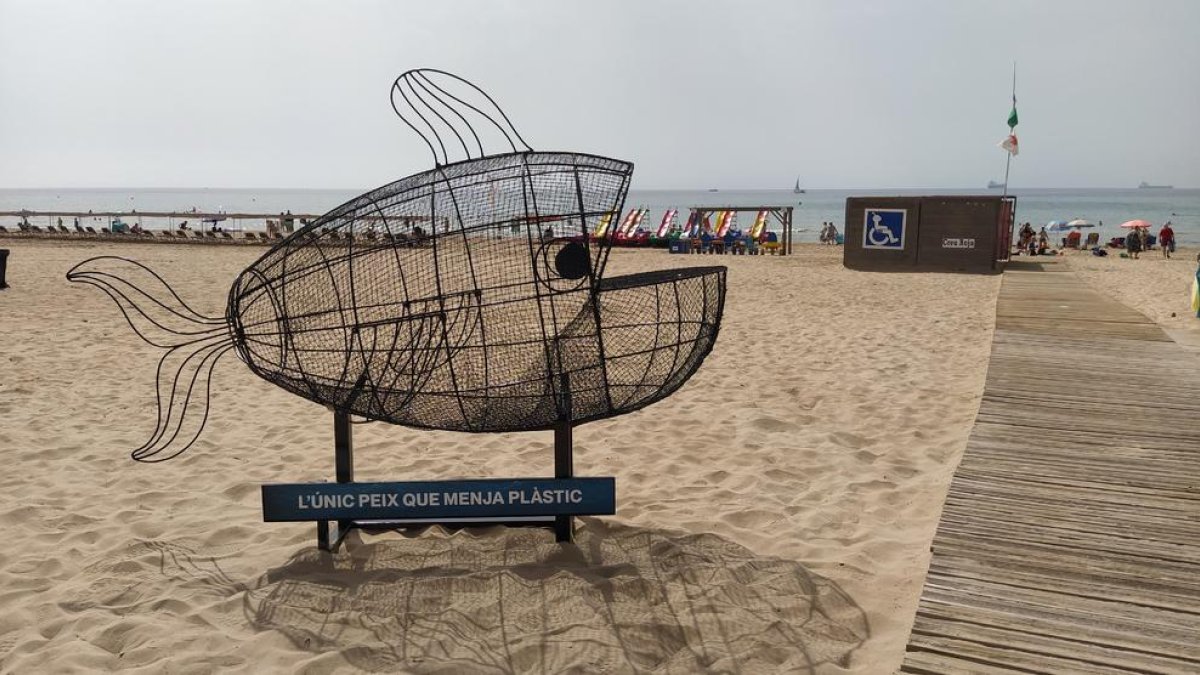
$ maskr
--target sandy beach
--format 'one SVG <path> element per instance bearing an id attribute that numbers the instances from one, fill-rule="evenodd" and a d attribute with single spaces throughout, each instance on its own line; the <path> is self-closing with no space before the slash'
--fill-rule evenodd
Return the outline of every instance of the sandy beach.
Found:
<path id="1" fill-rule="evenodd" d="M 1200 350 L 1200 324 L 1190 306 L 1192 281 L 1196 270 L 1198 248 L 1180 248 L 1166 260 L 1159 249 L 1143 252 L 1138 260 L 1120 258 L 1117 250 L 1109 249 L 1109 256 L 1099 257 L 1084 253 L 1070 253 L 1062 257 L 1073 271 L 1090 286 L 1137 310 L 1160 325 L 1177 342 L 1191 349 Z"/>
<path id="2" fill-rule="evenodd" d="M 7 672 L 135 669 L 142 672 L 355 672 L 892 672 L 903 657 L 943 499 L 976 414 L 987 365 L 999 277 L 949 274 L 871 274 L 843 269 L 840 249 L 803 244 L 791 258 L 723 256 L 730 269 L 725 319 L 717 346 L 698 374 L 675 395 L 638 413 L 576 429 L 576 474 L 617 477 L 618 514 L 609 518 L 581 520 L 577 546 L 559 547 L 548 532 L 500 529 L 362 536 L 333 557 L 315 552 L 313 525 L 261 523 L 260 484 L 332 479 L 332 423 L 327 411 L 260 380 L 232 356 L 217 366 L 209 427 L 193 449 L 173 462 L 140 465 L 127 456 L 153 430 L 156 351 L 133 335 L 108 297 L 63 279 L 68 268 L 90 255 L 129 255 L 156 269 L 200 311 L 220 314 L 233 277 L 263 251 L 254 247 L 61 243 L 9 240 L 8 290 L 0 293 L 4 375 L 0 380 L 0 451 L 7 469 L 0 481 L 0 518 L 11 544 L 0 554 L 0 668 Z M 473 436 L 367 424 L 356 426 L 356 468 L 359 481 L 547 475 L 552 465 L 550 433 Z M 710 256 L 670 256 L 660 251 L 615 251 L 607 274 L 717 262 Z M 1080 258 L 1078 265 L 1097 279 L 1111 273 Z"/>

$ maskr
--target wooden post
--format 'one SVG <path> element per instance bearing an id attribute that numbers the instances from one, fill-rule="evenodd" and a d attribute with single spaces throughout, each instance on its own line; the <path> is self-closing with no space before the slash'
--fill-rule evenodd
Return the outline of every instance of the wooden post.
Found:
<path id="1" fill-rule="evenodd" d="M 793 207 L 788 207 L 785 212 L 786 226 L 786 242 L 784 254 L 787 255 L 792 255 L 793 218 Z"/>

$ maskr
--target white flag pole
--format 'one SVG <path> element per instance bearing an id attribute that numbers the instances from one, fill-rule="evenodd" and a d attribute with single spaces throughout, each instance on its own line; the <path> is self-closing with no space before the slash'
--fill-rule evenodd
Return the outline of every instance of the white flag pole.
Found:
<path id="1" fill-rule="evenodd" d="M 1007 151 L 1005 177 L 1003 191 L 1003 197 L 1007 196 L 1009 180 L 1009 174 L 1011 159 L 1013 154 L 1011 150 Z M 1013 106 L 1015 110 L 1015 93 L 1016 71 L 1016 65 L 1014 60 L 1013 68 L 1012 89 Z M 1012 135 L 1014 127 L 1010 127 L 1010 136 Z"/>

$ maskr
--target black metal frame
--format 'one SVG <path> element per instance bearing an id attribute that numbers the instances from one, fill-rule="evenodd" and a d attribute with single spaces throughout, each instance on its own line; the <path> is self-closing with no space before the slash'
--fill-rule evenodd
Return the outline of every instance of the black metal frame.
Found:
<path id="1" fill-rule="evenodd" d="M 423 139 L 434 157 L 435 168 L 396 181 L 347 201 L 279 242 L 241 273 L 230 289 L 224 316 L 206 316 L 187 306 L 161 277 L 136 261 L 110 256 L 88 259 L 68 271 L 67 279 L 96 286 L 116 301 L 128 322 L 146 341 L 167 350 L 158 368 L 158 424 L 152 438 L 132 454 L 139 461 L 162 461 L 179 455 L 196 441 L 207 422 L 211 375 L 216 361 L 231 350 L 260 378 L 335 411 L 335 464 L 338 483 L 353 482 L 353 440 L 349 416 L 417 428 L 470 432 L 554 430 L 556 479 L 573 477 L 572 430 L 575 425 L 636 411 L 673 393 L 697 370 L 715 344 L 724 307 L 725 267 L 691 267 L 604 278 L 612 238 L 590 236 L 600 221 L 622 210 L 634 166 L 628 162 L 585 153 L 533 151 L 492 98 L 470 83 L 442 71 L 420 70 L 404 73 L 392 85 L 392 108 Z M 321 548 L 334 549 L 348 531 L 370 524 L 343 519 L 332 532 L 328 521 L 318 526 Z M 572 516 L 549 518 L 560 541 L 570 541 Z M 484 131 L 501 138 L 502 152 L 487 154 Z"/>
<path id="2" fill-rule="evenodd" d="M 519 519 L 496 518 L 449 520 L 442 519 L 416 520 L 360 521 L 351 519 L 339 520 L 331 528 L 331 521 L 317 520 L 317 548 L 327 552 L 336 552 L 352 530 L 423 528 L 436 525 L 449 529 L 501 525 L 509 527 L 543 527 L 553 529 L 557 543 L 573 543 L 573 516 L 561 515 L 548 517 L 527 517 Z M 353 424 L 350 413 L 343 411 L 334 411 L 334 450 L 336 483 L 354 483 Z M 554 478 L 573 478 L 573 424 L 567 419 L 554 425 Z"/>

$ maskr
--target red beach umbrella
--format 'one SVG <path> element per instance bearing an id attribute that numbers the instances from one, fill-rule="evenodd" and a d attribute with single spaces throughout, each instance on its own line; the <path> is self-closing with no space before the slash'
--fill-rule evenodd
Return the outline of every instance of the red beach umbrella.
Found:
<path id="1" fill-rule="evenodd" d="M 1131 229 L 1134 228 L 1146 228 L 1148 229 L 1152 227 L 1152 223 L 1148 221 L 1137 219 L 1138 220 L 1133 220 L 1123 223 L 1118 227 Z"/>

